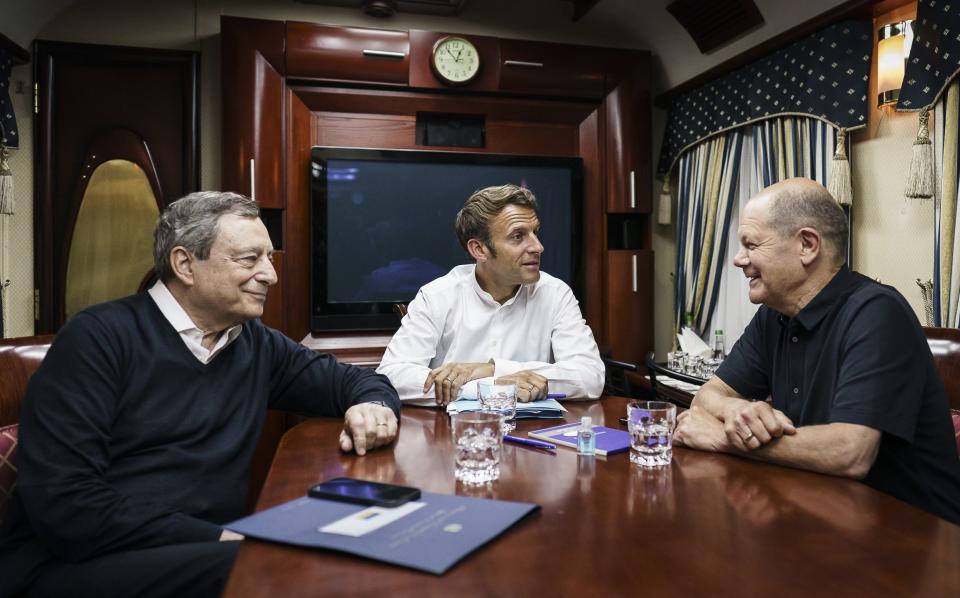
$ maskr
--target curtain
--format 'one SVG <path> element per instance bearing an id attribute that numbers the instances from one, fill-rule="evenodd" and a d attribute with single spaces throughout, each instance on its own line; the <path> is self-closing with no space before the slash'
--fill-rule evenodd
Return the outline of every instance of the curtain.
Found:
<path id="1" fill-rule="evenodd" d="M 828 173 L 836 142 L 836 129 L 824 121 L 803 117 L 785 117 L 763 121 L 752 126 L 752 131 L 756 144 L 754 156 L 761 188 L 791 177 L 804 177 L 813 179 L 826 187 Z"/>
<path id="2" fill-rule="evenodd" d="M 957 220 L 958 192 L 958 133 L 960 121 L 960 80 L 953 80 L 935 106 L 933 131 L 935 184 L 934 189 L 935 214 L 933 288 L 933 326 L 960 327 L 960 318 L 958 306 L 960 299 L 960 243 L 957 236 L 960 231 Z"/>
<path id="3" fill-rule="evenodd" d="M 677 254 L 675 286 L 675 327 L 679 329 L 688 313 L 692 316 L 692 327 L 700 334 L 706 333 L 716 305 L 722 272 L 721 265 L 726 257 L 733 204 L 737 196 L 744 134 L 743 129 L 737 129 L 714 137 L 698 145 L 680 158 L 678 180 Z"/>
<path id="4" fill-rule="evenodd" d="M 818 119 L 803 117 L 781 117 L 752 124 L 745 132 L 737 197 L 732 207 L 727 254 L 722 261 L 721 282 L 716 311 L 706 331 L 723 330 L 728 350 L 738 338 L 759 307 L 749 302 L 747 280 L 740 269 L 731 263 L 739 248 L 739 239 L 737 233 L 740 212 L 747 201 L 765 187 L 787 178 L 802 177 L 813 179 L 825 186 L 836 142 L 837 131 L 832 125 Z"/>
<path id="5" fill-rule="evenodd" d="M 801 115 L 818 118 L 849 130 L 865 126 L 868 109 L 870 66 L 874 43 L 871 19 L 856 19 L 838 22 L 679 96 L 671 101 L 657 169 L 658 174 L 665 175 L 672 171 L 676 160 L 695 145 L 719 134 L 769 119 Z"/>

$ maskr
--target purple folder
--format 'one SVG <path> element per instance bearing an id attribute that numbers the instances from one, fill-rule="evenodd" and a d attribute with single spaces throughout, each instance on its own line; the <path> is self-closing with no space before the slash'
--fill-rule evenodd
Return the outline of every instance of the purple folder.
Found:
<path id="1" fill-rule="evenodd" d="M 592 426 L 596 440 L 596 454 L 603 456 L 626 451 L 630 448 L 630 436 L 627 431 L 603 426 Z M 577 439 L 576 432 L 580 427 L 580 422 L 534 430 L 527 433 L 530 437 L 577 449 Z"/>

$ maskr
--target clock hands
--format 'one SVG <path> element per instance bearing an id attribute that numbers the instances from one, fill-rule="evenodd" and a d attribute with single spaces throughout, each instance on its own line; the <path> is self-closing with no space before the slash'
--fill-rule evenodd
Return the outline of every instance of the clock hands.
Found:
<path id="1" fill-rule="evenodd" d="M 448 54 L 453 58 L 456 63 L 460 63 L 462 53 L 464 48 L 459 49 L 456 55 L 454 55 L 450 47 L 446 45 L 445 49 Z"/>

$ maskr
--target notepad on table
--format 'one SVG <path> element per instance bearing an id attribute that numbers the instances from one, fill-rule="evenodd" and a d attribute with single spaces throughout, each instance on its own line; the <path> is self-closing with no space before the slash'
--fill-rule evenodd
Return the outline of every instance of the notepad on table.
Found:
<path id="1" fill-rule="evenodd" d="M 630 448 L 630 437 L 628 431 L 602 426 L 592 426 L 596 441 L 596 454 L 604 456 L 625 451 Z M 528 436 L 560 445 L 577 449 L 577 432 L 581 425 L 579 421 L 559 426 L 529 431 Z"/>

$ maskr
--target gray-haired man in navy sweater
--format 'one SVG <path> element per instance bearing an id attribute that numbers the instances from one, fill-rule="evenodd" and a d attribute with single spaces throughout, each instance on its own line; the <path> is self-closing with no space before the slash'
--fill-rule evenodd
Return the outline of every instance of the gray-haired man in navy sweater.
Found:
<path id="1" fill-rule="evenodd" d="M 339 447 L 360 454 L 395 440 L 400 402 L 385 376 L 338 363 L 331 357 L 308 350 L 259 322 L 268 288 L 278 280 L 271 262 L 272 244 L 253 201 L 233 193 L 193 193 L 171 204 L 161 216 L 155 235 L 155 261 L 159 282 L 144 293 L 92 307 L 77 314 L 62 329 L 28 387 L 21 414 L 18 483 L 0 531 L 0 575 L 4 593 L 38 595 L 186 596 L 219 594 L 235 556 L 238 537 L 220 526 L 242 515 L 250 461 L 268 408 L 345 418 Z"/>

